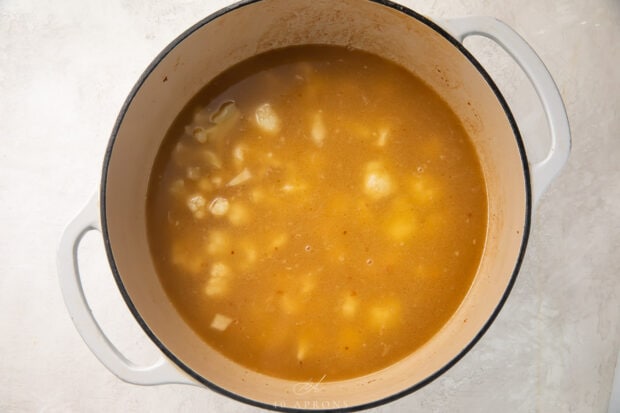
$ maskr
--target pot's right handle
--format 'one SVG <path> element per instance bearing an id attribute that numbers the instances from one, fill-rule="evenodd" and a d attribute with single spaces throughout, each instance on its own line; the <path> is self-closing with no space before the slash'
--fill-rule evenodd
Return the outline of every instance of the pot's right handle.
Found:
<path id="1" fill-rule="evenodd" d="M 89 202 L 67 227 L 62 236 L 57 255 L 57 265 L 60 284 L 65 304 L 76 328 L 89 348 L 104 366 L 123 381 L 143 385 L 152 385 L 173 383 L 190 384 L 197 384 L 191 380 L 163 356 L 151 366 L 137 366 L 125 357 L 110 341 L 100 327 L 93 315 L 83 291 L 77 256 L 79 244 L 86 233 L 92 230 L 101 231 L 98 217 L 99 213 L 98 197 L 96 193 Z"/>
<path id="2" fill-rule="evenodd" d="M 524 39 L 509 26 L 494 18 L 482 16 L 478 17 L 466 17 L 441 21 L 443 27 L 461 42 L 470 35 L 478 35 L 491 39 L 504 49 L 516 62 L 526 74 L 533 85 L 543 106 L 550 131 L 551 143 L 547 156 L 541 161 L 529 165 L 531 174 L 532 182 L 533 204 L 537 203 L 547 187 L 568 160 L 571 144 L 570 130 L 566 111 L 558 89 L 549 72 L 540 58 Z"/>

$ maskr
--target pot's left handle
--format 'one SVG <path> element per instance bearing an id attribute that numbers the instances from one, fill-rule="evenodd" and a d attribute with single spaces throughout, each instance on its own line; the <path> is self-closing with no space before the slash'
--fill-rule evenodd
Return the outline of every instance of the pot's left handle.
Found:
<path id="1" fill-rule="evenodd" d="M 106 368 L 121 379 L 127 382 L 142 385 L 153 385 L 173 383 L 190 384 L 197 384 L 192 381 L 163 356 L 156 362 L 149 366 L 140 366 L 136 365 L 126 358 L 112 343 L 103 332 L 93 315 L 85 296 L 82 286 L 81 277 L 78 264 L 78 247 L 85 234 L 92 230 L 100 231 L 98 197 L 96 193 L 83 209 L 66 228 L 62 236 L 57 254 L 57 266 L 60 284 L 65 303 L 74 324 L 80 335 L 93 353 Z"/>

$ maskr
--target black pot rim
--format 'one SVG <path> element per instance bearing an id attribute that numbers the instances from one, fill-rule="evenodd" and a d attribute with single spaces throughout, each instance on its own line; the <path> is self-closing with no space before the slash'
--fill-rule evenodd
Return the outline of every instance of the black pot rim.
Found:
<path id="1" fill-rule="evenodd" d="M 295 413 L 314 412 L 324 411 L 334 413 L 357 411 L 379 406 L 396 400 L 410 394 L 432 382 L 448 370 L 463 357 L 482 337 L 496 318 L 511 292 L 523 261 L 530 232 L 532 208 L 531 181 L 524 144 L 515 120 L 506 101 L 491 77 L 482 66 L 464 46 L 451 35 L 435 23 L 422 15 L 406 7 L 388 0 L 367 0 L 393 9 L 405 14 L 428 26 L 447 40 L 463 54 L 484 78 L 501 105 L 512 128 L 522 162 L 526 193 L 525 218 L 522 241 L 517 259 L 508 284 L 499 302 L 488 320 L 472 340 L 451 360 L 438 370 L 423 380 L 404 390 L 379 400 L 355 406 L 320 410 L 286 407 L 259 402 L 233 393 L 205 379 L 176 357 L 159 339 L 151 330 L 137 310 L 124 286 L 117 268 L 111 246 L 106 215 L 106 197 L 107 179 L 109 163 L 118 132 L 129 107 L 145 81 L 161 61 L 181 42 L 203 26 L 230 12 L 265 0 L 244 0 L 221 9 L 199 21 L 184 32 L 163 49 L 142 74 L 127 97 L 116 120 L 104 157 L 100 194 L 100 209 L 103 239 L 107 256 L 114 278 L 124 300 L 138 323 L 147 335 L 165 355 L 188 375 L 211 390 L 243 403 L 270 410 Z"/>

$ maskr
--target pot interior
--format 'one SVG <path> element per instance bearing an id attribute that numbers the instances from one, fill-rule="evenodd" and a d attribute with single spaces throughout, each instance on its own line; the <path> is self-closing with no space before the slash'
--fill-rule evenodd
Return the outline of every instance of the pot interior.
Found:
<path id="1" fill-rule="evenodd" d="M 371 1 L 343 0 L 336 2 L 329 0 L 263 0 L 242 5 L 196 25 L 163 52 L 149 69 L 134 90 L 120 117 L 105 162 L 102 193 L 104 227 L 108 242 L 108 253 L 121 289 L 125 289 L 129 306 L 151 335 L 177 363 L 194 372 L 204 382 L 251 402 L 272 406 L 320 409 L 359 406 L 378 401 L 424 384 L 441 372 L 471 344 L 494 315 L 510 286 L 522 251 L 529 212 L 527 179 L 521 150 L 509 116 L 488 81 L 462 51 L 420 17 L 410 16 L 398 6 Z M 205 344 L 181 318 L 162 289 L 150 256 L 146 229 L 145 204 L 149 175 L 159 147 L 171 123 L 189 100 L 206 84 L 225 69 L 253 55 L 276 48 L 302 44 L 326 44 L 347 46 L 367 51 L 401 64 L 429 84 L 449 105 L 461 120 L 475 145 L 485 178 L 488 196 L 488 227 L 483 256 L 472 286 L 458 310 L 442 329 L 420 349 L 396 364 L 366 376 L 314 386 L 311 393 L 300 391 L 297 383 L 258 374 L 230 361 Z"/>

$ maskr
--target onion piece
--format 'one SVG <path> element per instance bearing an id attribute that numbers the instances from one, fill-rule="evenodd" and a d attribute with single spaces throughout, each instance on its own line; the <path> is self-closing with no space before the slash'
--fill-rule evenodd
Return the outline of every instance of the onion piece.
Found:
<path id="1" fill-rule="evenodd" d="M 204 151 L 203 155 L 205 159 L 210 166 L 212 166 L 217 169 L 221 169 L 223 165 L 221 160 L 214 152 L 210 151 Z"/>
<path id="2" fill-rule="evenodd" d="M 241 172 L 227 183 L 227 186 L 235 186 L 243 183 L 247 181 L 252 178 L 252 175 L 250 171 L 246 168 L 244 168 Z"/>
<path id="3" fill-rule="evenodd" d="M 224 101 L 220 106 L 212 115 L 210 121 L 216 124 L 220 124 L 231 120 L 239 116 L 239 111 L 234 101 Z"/>
<path id="4" fill-rule="evenodd" d="M 220 141 L 233 130 L 241 118 L 241 114 L 234 101 L 227 101 L 222 103 L 218 109 L 211 115 L 209 124 L 205 126 L 197 126 L 192 129 L 191 134 L 199 143 L 205 143 L 213 141 Z"/>

